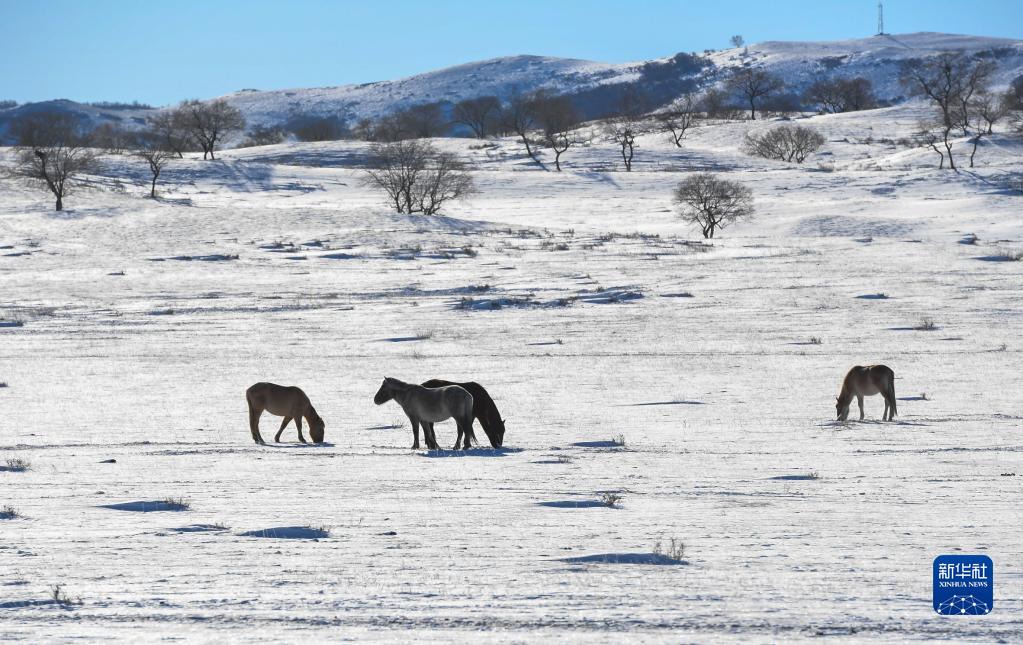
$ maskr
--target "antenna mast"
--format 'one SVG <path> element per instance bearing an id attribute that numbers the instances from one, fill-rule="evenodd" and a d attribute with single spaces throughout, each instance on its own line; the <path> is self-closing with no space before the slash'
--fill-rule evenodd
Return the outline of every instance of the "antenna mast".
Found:
<path id="1" fill-rule="evenodd" d="M 879 0 L 878 5 L 878 20 L 877 35 L 885 35 L 884 32 L 883 7 L 883 3 Z"/>

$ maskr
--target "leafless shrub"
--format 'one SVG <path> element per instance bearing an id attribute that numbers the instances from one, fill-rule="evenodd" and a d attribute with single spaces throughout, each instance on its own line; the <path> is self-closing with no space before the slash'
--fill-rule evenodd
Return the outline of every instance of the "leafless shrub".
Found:
<path id="1" fill-rule="evenodd" d="M 0 520 L 8 520 L 15 519 L 21 516 L 19 512 L 12 506 L 6 505 L 0 508 Z"/>
<path id="2" fill-rule="evenodd" d="M 611 439 L 612 444 L 618 447 L 626 447 L 626 440 L 624 434 L 617 434 L 619 435 L 614 435 Z"/>
<path id="3" fill-rule="evenodd" d="M 0 467 L 0 470 L 11 472 L 23 472 L 31 469 L 31 464 L 26 460 L 19 458 L 8 458 L 4 467 Z"/>
<path id="4" fill-rule="evenodd" d="M 616 492 L 611 492 L 609 491 L 601 493 L 600 498 L 601 504 L 609 508 L 617 508 L 623 497 L 622 495 Z"/>
<path id="5" fill-rule="evenodd" d="M 936 323 L 933 318 L 927 317 L 923 317 L 914 329 L 921 331 L 932 331 L 937 328 Z"/>
<path id="6" fill-rule="evenodd" d="M 825 141 L 824 136 L 811 127 L 785 124 L 773 128 L 761 134 L 746 134 L 744 149 L 749 155 L 789 162 L 803 163 L 807 156 L 820 149 Z"/>
<path id="7" fill-rule="evenodd" d="M 366 184 L 384 190 L 397 212 L 409 214 L 420 212 L 427 215 L 435 215 L 449 201 L 465 198 L 475 192 L 472 176 L 453 154 L 438 151 L 428 142 L 417 140 L 404 140 L 393 143 L 374 145 L 375 167 L 366 172 Z"/>
<path id="8" fill-rule="evenodd" d="M 51 585 L 51 598 L 54 603 L 64 606 L 81 605 L 83 603 L 80 597 L 72 597 L 67 593 L 63 584 Z"/>
<path id="9" fill-rule="evenodd" d="M 685 553 L 685 545 L 681 540 L 671 536 L 666 543 L 659 537 L 655 543 L 653 549 L 654 554 L 676 561 L 682 561 Z"/>
<path id="10" fill-rule="evenodd" d="M 721 178 L 709 173 L 696 173 L 679 183 L 675 190 L 674 200 L 681 208 L 681 216 L 684 221 L 699 226 L 705 238 L 713 238 L 716 230 L 752 216 L 754 212 L 752 191 L 741 183 Z"/>
<path id="11" fill-rule="evenodd" d="M 191 506 L 189 501 L 181 497 L 173 498 L 174 497 L 169 497 L 161 502 L 165 510 L 182 511 L 190 510 Z"/>

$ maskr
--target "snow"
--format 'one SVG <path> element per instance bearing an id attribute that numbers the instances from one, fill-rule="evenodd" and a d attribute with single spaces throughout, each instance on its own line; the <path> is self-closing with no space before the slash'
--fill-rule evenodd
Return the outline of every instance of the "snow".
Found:
<path id="1" fill-rule="evenodd" d="M 703 125 L 679 151 L 658 134 L 641 138 L 634 173 L 621 172 L 615 147 L 601 142 L 565 153 L 563 173 L 541 171 L 508 139 L 486 150 L 465 139 L 435 142 L 473 162 L 480 193 L 439 218 L 395 214 L 361 180 L 359 143 L 284 144 L 177 161 L 161 177 L 161 201 L 147 200 L 145 168 L 126 157 L 107 157 L 108 170 L 54 213 L 45 195 L 0 177 L 0 319 L 22 323 L 0 330 L 0 404 L 6 424 L 0 459 L 25 459 L 29 470 L 0 472 L 1 499 L 21 516 L 0 521 L 0 637 L 47 642 L 98 640 L 489 642 L 752 641 L 1012 641 L 1018 639 L 1023 601 L 1019 496 L 1023 472 L 1021 347 L 1023 263 L 982 261 L 1023 249 L 1022 197 L 1000 185 L 1017 168 L 1021 143 L 998 133 L 978 153 L 978 168 L 957 173 L 935 170 L 933 154 L 881 142 L 910 134 L 921 107 L 909 106 L 802 120 L 827 133 L 827 148 L 801 167 L 747 158 L 739 150 L 744 133 L 762 122 Z M 472 379 L 488 387 L 508 424 L 504 449 L 410 451 L 411 433 L 396 404 L 371 404 L 382 377 Z M 719 171 L 752 187 L 758 215 L 705 244 L 673 214 L 671 188 L 692 168 Z M 254 446 L 246 425 L 245 388 L 263 380 L 302 386 L 326 422 L 326 444 L 300 445 L 290 427 L 280 445 Z M 983 619 L 936 617 L 930 605 L 931 561 L 948 552 L 989 554 L 997 567 L 995 610 Z M 866 421 L 834 422 L 834 396 L 848 367 L 879 361 L 895 369 L 899 417 L 882 424 L 880 398 L 868 398 Z M 686 545 L 680 559 L 656 551 L 673 537 Z M 49 587 L 60 584 L 74 605 L 54 604 Z M 436 427 L 442 447 L 453 443 L 453 423 Z M 598 503 L 608 491 L 622 496 L 617 509 Z M 461 308 L 463 297 L 503 306 Z M 264 438 L 280 422 L 263 416 Z"/>

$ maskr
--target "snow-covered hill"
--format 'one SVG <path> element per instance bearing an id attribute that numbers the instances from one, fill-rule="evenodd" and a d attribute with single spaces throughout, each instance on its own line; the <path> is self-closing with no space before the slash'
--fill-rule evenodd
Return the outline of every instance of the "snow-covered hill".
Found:
<path id="1" fill-rule="evenodd" d="M 487 95 L 506 97 L 518 92 L 544 88 L 559 92 L 574 92 L 603 84 L 614 84 L 637 80 L 641 64 L 608 64 L 582 60 L 534 56 L 515 56 L 470 63 L 392 81 L 322 88 L 263 91 L 245 90 L 224 97 L 244 112 L 252 123 L 277 123 L 297 114 L 335 115 L 346 113 L 355 118 L 374 118 L 411 105 L 429 102 L 456 102 L 463 99 Z"/>
<path id="2" fill-rule="evenodd" d="M 222 97 L 243 111 L 250 125 L 276 125 L 298 115 L 325 116 L 345 116 L 351 121 L 380 116 L 411 105 L 430 102 L 452 102 L 490 94 L 505 98 L 515 93 L 545 88 L 562 93 L 580 95 L 587 93 L 583 101 L 594 101 L 593 89 L 631 83 L 647 88 L 656 83 L 674 83 L 676 87 L 703 86 L 721 81 L 732 68 L 748 65 L 761 66 L 783 77 L 792 93 L 798 93 L 818 78 L 834 76 L 863 76 L 871 79 L 881 100 L 900 101 L 904 93 L 898 82 L 899 68 L 906 60 L 926 58 L 947 50 L 962 50 L 992 57 L 999 64 L 995 82 L 1002 86 L 1023 74 L 1023 41 L 1008 39 L 934 33 L 915 33 L 839 41 L 813 42 L 768 42 L 699 55 L 695 64 L 671 66 L 671 58 L 620 64 L 537 56 L 517 56 L 474 62 L 396 80 L 318 88 L 267 90 L 244 89 Z M 42 109 L 56 109 L 79 113 L 91 126 L 113 121 L 132 128 L 153 111 L 104 109 L 68 101 L 51 101 L 0 110 L 0 140 L 11 117 Z"/>
<path id="3" fill-rule="evenodd" d="M 989 56 L 998 63 L 995 85 L 1006 85 L 1023 73 L 1023 41 L 1000 38 L 922 32 L 897 35 L 887 34 L 868 38 L 838 41 L 800 42 L 770 41 L 749 46 L 746 50 L 734 49 L 713 53 L 710 58 L 720 70 L 746 64 L 765 68 L 782 77 L 791 88 L 802 89 L 821 77 L 866 77 L 872 81 L 879 98 L 897 102 L 905 93 L 899 84 L 899 68 L 907 61 L 932 57 L 946 51 L 964 51 Z"/>

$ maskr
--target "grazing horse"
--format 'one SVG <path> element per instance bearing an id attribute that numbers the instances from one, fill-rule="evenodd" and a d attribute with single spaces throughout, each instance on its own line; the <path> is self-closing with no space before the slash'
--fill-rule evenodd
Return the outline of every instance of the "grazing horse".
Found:
<path id="1" fill-rule="evenodd" d="M 457 450 L 464 434 L 464 449 L 470 449 L 470 442 L 476 442 L 472 427 L 473 417 L 473 396 L 468 391 L 456 385 L 434 388 L 429 388 L 386 377 L 374 398 L 374 403 L 380 405 L 393 398 L 400 405 L 410 420 L 414 434 L 413 449 L 419 449 L 419 425 L 422 424 L 424 436 L 428 449 L 438 449 L 433 424 L 454 417 L 458 428 L 458 435 L 453 449 Z"/>
<path id="2" fill-rule="evenodd" d="M 883 420 L 891 421 L 897 412 L 897 407 L 894 386 L 894 371 L 884 365 L 872 365 L 870 366 L 855 366 L 846 374 L 836 405 L 837 419 L 844 422 L 848 417 L 851 400 L 855 396 L 858 401 L 861 421 L 864 417 L 863 397 L 881 393 L 885 401 Z"/>
<path id="3" fill-rule="evenodd" d="M 259 419 L 264 410 L 268 411 L 272 414 L 285 417 L 275 437 L 275 442 L 280 442 L 281 433 L 293 419 L 298 431 L 298 438 L 302 443 L 306 443 L 302 430 L 301 418 L 305 417 L 309 426 L 310 436 L 315 443 L 322 443 L 324 436 L 325 423 L 315 410 L 304 392 L 298 387 L 277 385 L 272 383 L 261 382 L 253 385 L 245 392 L 249 410 L 250 428 L 253 440 L 259 444 L 265 444 L 259 432 Z"/>
<path id="4" fill-rule="evenodd" d="M 484 387 L 475 382 L 454 382 L 438 379 L 432 379 L 421 384 L 425 388 L 435 388 L 454 385 L 460 386 L 471 394 L 473 398 L 473 416 L 478 420 L 494 448 L 502 448 L 505 431 L 504 419 L 500 415 L 495 403 Z"/>

